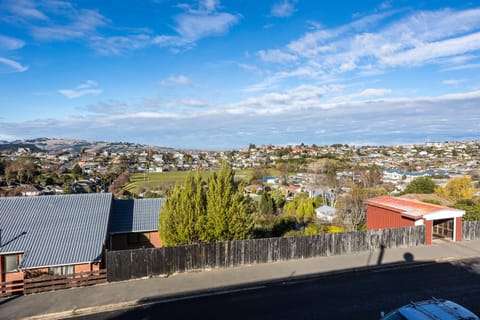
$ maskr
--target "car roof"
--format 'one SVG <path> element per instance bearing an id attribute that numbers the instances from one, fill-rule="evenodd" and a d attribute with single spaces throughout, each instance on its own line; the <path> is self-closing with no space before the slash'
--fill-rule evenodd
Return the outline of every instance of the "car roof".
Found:
<path id="1" fill-rule="evenodd" d="M 434 299 L 418 302 L 412 302 L 409 304 L 398 309 L 401 314 L 408 319 L 428 320 L 435 319 L 442 320 L 465 319 L 478 320 L 478 317 L 470 311 L 454 302 L 448 300 Z"/>

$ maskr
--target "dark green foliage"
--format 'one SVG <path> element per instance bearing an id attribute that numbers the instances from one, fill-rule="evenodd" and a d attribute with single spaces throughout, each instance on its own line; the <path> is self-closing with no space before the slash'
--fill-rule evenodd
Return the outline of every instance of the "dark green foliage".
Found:
<path id="1" fill-rule="evenodd" d="M 186 178 L 183 188 L 177 184 L 168 197 L 162 209 L 160 217 L 160 234 L 165 246 L 184 245 L 199 242 L 203 231 L 206 213 L 205 190 L 204 192 L 200 174 L 198 172 L 194 178 L 190 173 Z"/>
<path id="2" fill-rule="evenodd" d="M 82 168 L 77 164 L 75 164 L 75 165 L 72 169 L 72 174 L 77 177 L 81 176 L 83 172 Z"/>
<path id="3" fill-rule="evenodd" d="M 436 186 L 431 177 L 418 177 L 410 182 L 407 186 L 404 192 L 406 194 L 433 194 L 435 190 Z"/>
<path id="4" fill-rule="evenodd" d="M 6 159 L 0 158 L 0 176 L 1 176 L 5 175 Z"/>
<path id="5" fill-rule="evenodd" d="M 249 199 L 243 196 L 242 188 L 234 179 L 234 173 L 232 168 L 224 164 L 218 174 L 214 174 L 209 180 L 207 190 L 199 172 L 193 177 L 189 173 L 183 186 L 177 184 L 165 201 L 160 217 L 160 234 L 165 246 L 171 246 L 203 242 L 225 241 L 236 239 L 245 239 L 251 237 L 253 225 L 252 213 L 253 209 Z"/>
<path id="6" fill-rule="evenodd" d="M 255 221 L 254 227 L 253 234 L 255 238 L 261 238 L 280 237 L 285 235 L 288 231 L 295 230 L 296 224 L 295 218 L 287 216 L 281 215 L 267 215 L 258 217 Z"/>
<path id="7" fill-rule="evenodd" d="M 208 189 L 206 195 L 207 206 L 206 227 L 201 236 L 201 240 L 209 242 L 218 241 L 224 241 L 236 239 L 245 239 L 251 236 L 253 225 L 252 208 L 249 202 L 249 198 L 244 197 L 242 189 L 234 179 L 234 171 L 230 166 L 224 163 L 221 170 L 210 178 L 208 184 Z"/>
<path id="8" fill-rule="evenodd" d="M 275 207 L 273 199 L 272 199 L 268 193 L 269 192 L 263 192 L 259 203 L 259 214 L 264 215 L 272 214 L 275 213 Z"/>
<path id="9" fill-rule="evenodd" d="M 463 220 L 471 220 L 480 221 L 480 203 L 477 202 L 473 200 L 460 200 L 453 205 L 453 207 L 461 210 L 465 210 L 466 214 L 463 216 Z"/>

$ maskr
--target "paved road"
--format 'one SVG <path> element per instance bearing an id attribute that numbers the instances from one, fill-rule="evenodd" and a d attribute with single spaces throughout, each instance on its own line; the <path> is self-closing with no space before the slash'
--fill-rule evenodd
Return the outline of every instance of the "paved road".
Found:
<path id="1" fill-rule="evenodd" d="M 453 300 L 480 314 L 480 257 L 448 263 L 422 263 L 399 267 L 386 268 L 378 270 L 343 274 L 332 276 L 320 276 L 313 279 L 275 283 L 248 288 L 235 292 L 170 301 L 157 302 L 131 309 L 80 317 L 89 320 L 109 319 L 207 319 L 378 319 L 380 310 L 388 311 L 412 300 L 422 300 L 433 296 Z"/>

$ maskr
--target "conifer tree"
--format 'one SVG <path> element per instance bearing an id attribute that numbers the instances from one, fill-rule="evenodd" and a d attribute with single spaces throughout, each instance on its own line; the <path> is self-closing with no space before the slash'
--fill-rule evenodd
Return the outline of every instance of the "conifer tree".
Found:
<path id="1" fill-rule="evenodd" d="M 205 194 L 200 173 L 197 172 L 194 178 L 191 174 L 187 175 L 183 187 L 177 184 L 165 202 L 160 215 L 160 235 L 165 246 L 180 245 L 189 244 L 198 242 L 203 231 L 206 211 Z"/>
<path id="2" fill-rule="evenodd" d="M 206 195 L 207 205 L 206 224 L 206 228 L 202 236 L 202 240 L 207 242 L 218 241 L 225 241 L 235 239 L 242 239 L 250 236 L 253 225 L 252 213 L 247 200 L 243 195 L 242 191 L 234 181 L 234 172 L 232 168 L 225 163 L 223 163 L 221 170 L 210 178 Z"/>
<path id="3" fill-rule="evenodd" d="M 273 199 L 269 196 L 268 192 L 263 192 L 259 203 L 259 213 L 262 215 L 267 215 L 272 214 L 275 212 L 275 208 Z"/>

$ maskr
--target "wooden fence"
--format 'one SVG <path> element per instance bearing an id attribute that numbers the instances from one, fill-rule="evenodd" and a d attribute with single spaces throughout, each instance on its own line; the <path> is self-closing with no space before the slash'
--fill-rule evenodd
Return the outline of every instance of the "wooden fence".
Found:
<path id="1" fill-rule="evenodd" d="M 249 264 L 265 263 L 278 261 L 308 258 L 322 256 L 338 255 L 380 249 L 381 247 L 388 248 L 415 246 L 425 244 L 425 226 L 420 226 L 403 228 L 341 233 L 327 233 L 314 236 L 255 239 L 213 243 L 202 243 L 193 245 L 152 249 L 142 249 L 119 251 L 111 251 L 107 253 L 107 271 L 108 281 L 118 281 L 156 275 L 166 275 L 174 273 L 235 266 Z"/>
<path id="2" fill-rule="evenodd" d="M 471 240 L 480 239 L 480 221 L 463 221 L 462 224 L 462 240 Z"/>
<path id="3" fill-rule="evenodd" d="M 87 272 L 83 272 L 67 275 L 45 276 L 9 282 L 4 282 L 0 283 L 0 297 L 4 297 L 17 294 L 27 294 L 43 292 L 77 287 L 94 285 L 107 282 L 107 273 L 105 269 L 97 270 Z"/>
<path id="4" fill-rule="evenodd" d="M 18 294 L 23 294 L 24 290 L 24 285 L 23 280 L 15 280 L 17 281 L 4 282 L 0 282 L 0 298 L 6 297 Z"/>

